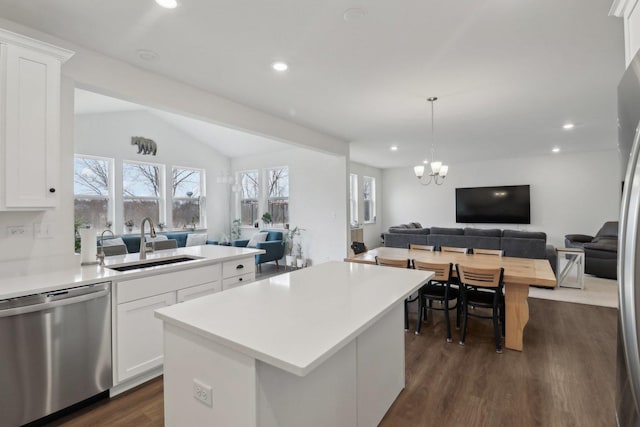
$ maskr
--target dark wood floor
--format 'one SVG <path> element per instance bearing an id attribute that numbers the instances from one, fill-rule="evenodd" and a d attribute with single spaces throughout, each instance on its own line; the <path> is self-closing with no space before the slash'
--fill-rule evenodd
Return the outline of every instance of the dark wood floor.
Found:
<path id="1" fill-rule="evenodd" d="M 490 323 L 472 319 L 465 347 L 457 344 L 458 331 L 454 331 L 454 343 L 446 344 L 442 312 L 436 312 L 422 328 L 422 335 L 416 337 L 412 332 L 406 334 L 406 387 L 383 419 L 381 426 L 615 426 L 614 394 L 617 309 L 534 299 L 530 299 L 530 321 L 525 331 L 525 352 L 505 350 L 502 354 L 495 354 Z M 75 413 L 50 425 L 82 426 L 163 426 L 162 382 L 158 379 L 116 398 L 98 403 Z"/>

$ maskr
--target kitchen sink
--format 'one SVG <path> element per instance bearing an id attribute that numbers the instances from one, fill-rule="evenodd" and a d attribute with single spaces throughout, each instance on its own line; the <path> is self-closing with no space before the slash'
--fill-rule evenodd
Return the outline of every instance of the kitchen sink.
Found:
<path id="1" fill-rule="evenodd" d="M 132 270 L 159 266 L 172 264 L 179 263 L 201 259 L 201 257 L 187 256 L 180 256 L 167 258 L 145 260 L 123 264 L 108 266 L 106 268 L 122 272 Z"/>

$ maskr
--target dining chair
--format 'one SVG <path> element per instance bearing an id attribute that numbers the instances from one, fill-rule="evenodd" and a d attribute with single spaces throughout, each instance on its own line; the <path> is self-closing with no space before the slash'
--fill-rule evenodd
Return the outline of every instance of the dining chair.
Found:
<path id="1" fill-rule="evenodd" d="M 467 248 L 454 247 L 442 246 L 441 246 L 440 248 L 441 252 L 451 252 L 467 254 L 469 253 L 469 249 Z"/>
<path id="2" fill-rule="evenodd" d="M 100 248 L 98 248 L 98 251 L 102 250 L 105 256 L 123 255 L 127 254 L 127 252 L 126 245 L 121 245 L 103 246 Z"/>
<path id="3" fill-rule="evenodd" d="M 153 250 L 155 250 L 174 249 L 178 247 L 177 240 L 175 239 L 168 239 L 164 240 L 160 240 L 154 241 L 152 243 Z"/>
<path id="4" fill-rule="evenodd" d="M 419 250 L 430 251 L 434 251 L 434 246 L 430 245 L 411 244 L 410 242 L 409 247 L 409 249 L 412 250 Z"/>
<path id="5" fill-rule="evenodd" d="M 496 268 L 490 269 L 470 267 L 456 264 L 456 269 L 460 284 L 460 289 L 462 305 L 462 327 L 460 344 L 464 345 L 466 336 L 468 316 L 484 319 L 492 319 L 496 349 L 497 354 L 502 352 L 500 327 L 499 326 L 501 314 L 504 310 L 503 282 L 504 272 L 504 268 Z M 480 308 L 488 308 L 492 310 L 492 316 L 483 315 L 479 312 L 469 313 L 469 307 Z"/>
<path id="6" fill-rule="evenodd" d="M 386 258 L 375 256 L 376 265 L 393 267 L 400 268 L 410 268 L 411 264 L 409 259 Z M 406 298 L 404 301 L 404 326 L 405 332 L 409 330 L 408 313 L 408 304 L 415 301 L 419 298 L 417 296 L 414 298 Z"/>
<path id="7" fill-rule="evenodd" d="M 503 256 L 504 252 L 503 250 L 483 249 L 478 249 L 474 248 L 473 250 L 473 254 L 491 255 L 496 256 Z"/>
<path id="8" fill-rule="evenodd" d="M 420 288 L 418 296 L 418 316 L 416 326 L 415 334 L 420 335 L 421 323 L 428 320 L 428 310 L 439 310 L 444 311 L 447 335 L 447 342 L 452 342 L 449 314 L 449 309 L 456 308 L 456 326 L 459 325 L 460 314 L 459 293 L 458 289 L 451 287 L 451 279 L 453 267 L 453 263 L 432 263 L 413 260 L 414 268 L 418 270 L 434 271 L 434 277 L 425 285 Z M 443 308 L 433 307 L 432 301 L 437 301 L 443 304 Z M 449 301 L 456 300 L 456 304 L 452 307 L 449 306 Z M 430 301 L 427 307 L 426 301 Z"/>

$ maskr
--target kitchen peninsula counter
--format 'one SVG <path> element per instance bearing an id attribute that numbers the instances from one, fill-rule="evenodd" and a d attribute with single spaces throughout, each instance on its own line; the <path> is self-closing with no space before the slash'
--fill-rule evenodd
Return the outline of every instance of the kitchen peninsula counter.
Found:
<path id="1" fill-rule="evenodd" d="M 0 277 L 0 300 L 33 294 L 54 291 L 60 289 L 80 286 L 107 281 L 113 281 L 145 277 L 197 267 L 237 260 L 245 257 L 264 253 L 264 250 L 213 245 L 203 245 L 151 252 L 147 254 L 147 261 L 171 257 L 190 256 L 198 258 L 190 261 L 154 267 L 140 268 L 123 272 L 116 271 L 108 268 L 110 266 L 133 263 L 139 261 L 139 253 L 106 257 L 104 268 L 96 264 L 83 266 L 79 265 L 58 269 L 52 269 L 43 273 L 33 274 L 26 271 L 13 274 L 9 277 Z"/>
<path id="2" fill-rule="evenodd" d="M 156 316 L 164 321 L 165 363 L 165 425 L 223 425 L 246 426 L 305 425 L 362 426 L 377 425 L 404 386 L 404 353 L 403 300 L 431 278 L 432 272 L 338 262 L 331 262 L 280 275 L 227 291 L 157 310 Z M 196 400 L 194 392 L 204 399 L 211 398 L 209 403 Z"/>

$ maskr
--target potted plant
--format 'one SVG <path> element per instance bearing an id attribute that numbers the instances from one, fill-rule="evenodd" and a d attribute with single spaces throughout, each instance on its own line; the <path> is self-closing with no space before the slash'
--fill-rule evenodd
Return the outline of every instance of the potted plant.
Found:
<path id="1" fill-rule="evenodd" d="M 285 234 L 284 233 L 285 238 L 284 242 L 286 255 L 285 256 L 285 264 L 289 266 L 295 266 L 295 258 L 293 255 L 294 241 L 295 237 L 300 235 L 301 230 L 296 225 L 296 227 L 288 229 Z"/>
<path id="2" fill-rule="evenodd" d="M 272 222 L 272 218 L 270 213 L 269 212 L 265 212 L 262 216 L 261 218 L 265 227 L 268 227 Z"/>
<path id="3" fill-rule="evenodd" d="M 241 219 L 236 219 L 232 221 L 231 232 L 231 238 L 232 240 L 236 240 L 240 239 L 241 231 L 240 227 L 241 225 Z"/>
<path id="4" fill-rule="evenodd" d="M 134 221 L 131 219 L 127 220 L 126 220 L 124 224 L 126 228 L 127 232 L 131 233 L 133 231 Z"/>
<path id="5" fill-rule="evenodd" d="M 157 227 L 162 233 L 166 227 L 165 223 L 161 222 L 160 221 L 157 225 Z"/>

